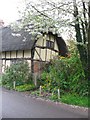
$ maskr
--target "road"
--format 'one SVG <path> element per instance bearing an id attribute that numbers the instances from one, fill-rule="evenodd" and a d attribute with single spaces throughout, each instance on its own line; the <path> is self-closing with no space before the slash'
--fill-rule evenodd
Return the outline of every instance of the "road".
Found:
<path id="1" fill-rule="evenodd" d="M 1 120 L 2 116 L 2 90 L 0 86 L 0 120 Z"/>
<path id="2" fill-rule="evenodd" d="M 11 91 L 4 89 L 2 91 L 2 118 L 87 118 L 88 116 L 88 112 L 86 112 L 83 110 L 77 108 L 75 109 L 66 105 L 62 104 L 57 104 L 53 102 L 43 100 L 30 97 L 31 96 L 27 96 L 23 93 L 18 92 L 14 91 Z M 0 93 L 1 95 L 1 91 Z"/>

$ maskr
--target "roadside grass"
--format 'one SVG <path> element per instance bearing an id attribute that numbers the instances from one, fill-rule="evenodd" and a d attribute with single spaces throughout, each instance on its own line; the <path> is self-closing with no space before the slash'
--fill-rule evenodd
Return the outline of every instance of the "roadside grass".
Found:
<path id="1" fill-rule="evenodd" d="M 74 105 L 82 107 L 90 107 L 90 104 L 88 102 L 89 100 L 88 99 L 90 98 L 86 97 L 82 97 L 76 94 L 70 94 L 72 93 L 69 94 L 67 93 L 61 96 L 59 100 L 58 97 L 56 94 L 52 95 L 49 93 L 44 93 L 40 94 L 39 90 L 35 90 L 35 91 L 30 92 L 30 94 L 36 96 L 41 97 L 46 99 L 46 98 L 52 101 L 57 102 L 55 101 L 65 103 L 70 105 Z"/>
<path id="2" fill-rule="evenodd" d="M 88 99 L 90 98 L 86 97 L 82 97 L 78 95 L 72 94 L 66 94 L 62 96 L 60 101 L 68 104 L 80 106 L 85 107 L 90 107 L 89 102 L 88 104 L 89 100 Z"/>

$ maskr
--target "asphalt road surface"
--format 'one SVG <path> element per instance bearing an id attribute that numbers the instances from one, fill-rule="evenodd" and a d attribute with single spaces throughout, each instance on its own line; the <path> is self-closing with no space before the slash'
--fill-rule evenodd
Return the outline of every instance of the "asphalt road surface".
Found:
<path id="1" fill-rule="evenodd" d="M 2 92 L 2 118 L 88 118 L 88 111 L 85 111 L 81 109 L 77 108 L 75 108 L 75 109 L 69 106 L 62 104 L 57 104 L 53 102 L 43 100 L 30 97 L 31 96 L 27 96 L 23 93 L 12 91 L 8 91 L 10 90 L 3 89 Z M 0 104 L 0 110 L 1 108 L 1 102 Z M 0 98 L 1 96 L 1 92 L 0 93 Z M 1 88 L 0 90 L 1 91 Z"/>

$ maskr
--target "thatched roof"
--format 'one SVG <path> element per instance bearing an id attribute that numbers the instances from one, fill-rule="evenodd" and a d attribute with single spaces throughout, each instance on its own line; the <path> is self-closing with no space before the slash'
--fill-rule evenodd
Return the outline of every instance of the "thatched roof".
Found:
<path id="1" fill-rule="evenodd" d="M 68 54 L 68 49 L 64 40 L 62 37 L 57 37 L 57 41 L 59 52 L 60 50 L 59 55 L 63 56 L 67 56 Z"/>
<path id="2" fill-rule="evenodd" d="M 9 51 L 18 50 L 22 50 L 31 49 L 33 47 L 35 40 L 33 39 L 32 41 L 32 35 L 27 32 L 26 32 L 22 30 L 21 31 L 16 33 L 17 32 L 15 32 L 9 27 L 6 27 L 2 28 L 2 51 Z"/>

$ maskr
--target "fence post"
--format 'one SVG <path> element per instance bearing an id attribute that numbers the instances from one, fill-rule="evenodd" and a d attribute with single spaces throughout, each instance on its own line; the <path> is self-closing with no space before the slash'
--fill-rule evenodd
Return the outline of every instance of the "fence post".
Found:
<path id="1" fill-rule="evenodd" d="M 42 91 L 42 86 L 40 86 L 40 96 Z"/>
<path id="2" fill-rule="evenodd" d="M 52 91 L 52 95 L 53 97 L 53 93 Z"/>
<path id="3" fill-rule="evenodd" d="M 13 83 L 13 87 L 15 91 L 16 84 L 15 80 Z"/>
<path id="4" fill-rule="evenodd" d="M 60 89 L 58 89 L 58 99 L 60 99 Z"/>

